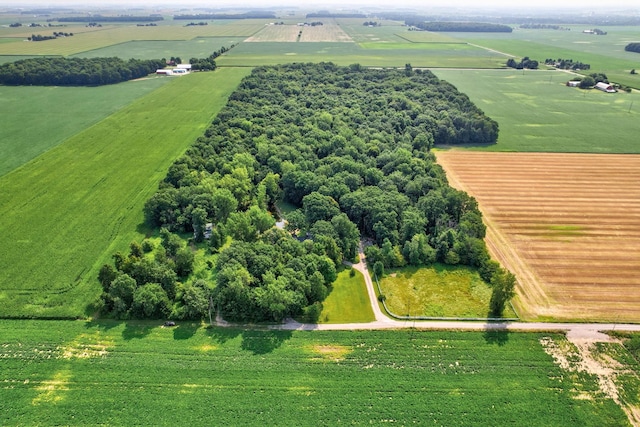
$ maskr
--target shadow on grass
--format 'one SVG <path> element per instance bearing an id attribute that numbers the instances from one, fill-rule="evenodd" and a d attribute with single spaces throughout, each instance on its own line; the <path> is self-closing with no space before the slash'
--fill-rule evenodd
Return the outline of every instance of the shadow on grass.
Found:
<path id="1" fill-rule="evenodd" d="M 506 344 L 509 339 L 509 332 L 505 327 L 503 328 L 501 327 L 497 329 L 486 329 L 483 335 L 485 340 L 487 344 L 497 344 L 498 346 L 502 346 Z"/>
<path id="2" fill-rule="evenodd" d="M 192 323 L 180 323 L 174 328 L 173 333 L 174 340 L 185 340 L 190 338 L 194 336 L 197 331 L 201 326 L 201 324 L 194 322 Z"/>
<path id="3" fill-rule="evenodd" d="M 127 340 L 144 338 L 149 335 L 153 328 L 158 327 L 158 324 L 151 324 L 136 322 L 125 322 L 125 328 L 122 333 L 123 339 Z"/>
<path id="4" fill-rule="evenodd" d="M 292 336 L 292 331 L 269 331 L 247 330 L 242 332 L 242 341 L 241 348 L 244 350 L 250 351 L 255 355 L 269 353 L 278 348 L 282 345 L 284 341 L 289 340 Z"/>
<path id="5" fill-rule="evenodd" d="M 85 322 L 85 328 L 89 329 L 93 329 L 93 328 L 101 330 L 105 332 L 117 327 L 121 325 L 123 322 L 119 320 L 106 319 L 94 320 L 96 319 Z"/>
<path id="6" fill-rule="evenodd" d="M 241 349 L 252 352 L 255 356 L 269 353 L 280 347 L 286 341 L 292 337 L 292 331 L 264 330 L 245 330 L 236 328 L 216 327 L 207 328 L 207 334 L 219 344 L 223 344 L 240 336 L 242 337 L 241 345 Z"/>

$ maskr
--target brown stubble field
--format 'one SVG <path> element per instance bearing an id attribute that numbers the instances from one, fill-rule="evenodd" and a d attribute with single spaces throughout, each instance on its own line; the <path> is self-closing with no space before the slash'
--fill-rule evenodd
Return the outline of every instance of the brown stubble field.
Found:
<path id="1" fill-rule="evenodd" d="M 640 186 L 637 181 L 640 170 L 640 155 L 565 154 L 545 153 L 496 153 L 450 150 L 437 152 L 438 162 L 444 167 L 451 184 L 472 194 L 478 201 L 487 225 L 487 244 L 492 255 L 517 276 L 519 284 L 514 304 L 524 319 L 552 319 L 566 321 L 640 322 Z"/>

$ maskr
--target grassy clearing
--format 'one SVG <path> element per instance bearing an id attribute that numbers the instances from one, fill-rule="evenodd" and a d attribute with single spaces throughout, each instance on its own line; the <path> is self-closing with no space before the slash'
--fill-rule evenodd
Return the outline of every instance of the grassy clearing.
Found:
<path id="1" fill-rule="evenodd" d="M 345 269 L 338 274 L 337 280 L 333 284 L 329 294 L 323 303 L 323 309 L 319 317 L 319 323 L 364 323 L 374 321 L 375 317 L 370 304 L 365 282 L 361 273 L 356 271 L 355 276 L 351 277 L 349 269 Z"/>
<path id="2" fill-rule="evenodd" d="M 227 69 L 209 73 L 198 73 L 176 79 L 39 157 L 34 161 L 0 179 L 0 226 L 4 231 L 0 238 L 0 316 L 84 316 L 88 306 L 100 293 L 96 278 L 99 267 L 110 260 L 111 255 L 118 250 L 126 250 L 130 241 L 142 238 L 142 207 L 154 191 L 171 163 L 207 127 L 210 120 L 224 104 L 228 96 L 248 70 Z"/>
<path id="3" fill-rule="evenodd" d="M 497 144 L 479 149 L 490 151 L 569 152 L 600 153 L 640 153 L 640 146 L 637 142 L 637 125 L 640 115 L 640 95 L 636 92 L 629 94 L 622 92 L 609 94 L 596 90 L 583 90 L 565 87 L 564 83 L 571 78 L 570 74 L 558 71 L 529 71 L 525 72 L 512 70 L 435 70 L 437 76 L 452 83 L 487 114 L 499 123 L 500 135 Z"/>
<path id="4" fill-rule="evenodd" d="M 267 420 L 284 425 L 378 424 L 392 420 L 400 425 L 423 423 L 442 425 L 473 425 L 584 426 L 625 425 L 626 417 L 611 399 L 596 394 L 593 399 L 579 399 L 575 387 L 597 389 L 597 380 L 591 376 L 569 377 L 541 347 L 542 334 L 395 331 L 285 332 L 211 328 L 205 329 L 193 324 L 180 324 L 175 328 L 163 328 L 151 323 L 1 321 L 0 328 L 2 339 L 0 366 L 0 425 L 197 425 L 214 417 L 218 424 L 261 425 Z M 551 335 L 555 342 L 565 342 L 563 336 Z"/>
<path id="5" fill-rule="evenodd" d="M 154 78 L 145 80 L 92 88 L 82 87 L 16 87 L 0 86 L 0 126 L 4 135 L 0 142 L 0 177 L 29 161 L 72 136 L 114 113 L 136 99 L 156 89 L 169 81 L 169 79 Z"/>
<path id="6" fill-rule="evenodd" d="M 459 317 L 487 317 L 489 312 L 489 302 L 491 295 L 491 289 L 480 277 L 474 269 L 457 266 L 455 267 L 437 264 L 432 267 L 424 268 L 408 267 L 387 272 L 385 276 L 380 282 L 381 289 L 386 298 L 386 305 L 392 313 L 401 316 Z M 517 317 L 509 306 L 502 315 L 505 317 Z"/>

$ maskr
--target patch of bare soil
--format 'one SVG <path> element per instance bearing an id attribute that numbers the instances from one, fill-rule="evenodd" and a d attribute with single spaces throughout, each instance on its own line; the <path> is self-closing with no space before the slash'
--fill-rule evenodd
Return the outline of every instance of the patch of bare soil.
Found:
<path id="1" fill-rule="evenodd" d="M 620 393 L 617 384 L 617 376 L 624 373 L 629 374 L 629 370 L 608 355 L 594 352 L 595 342 L 616 342 L 612 338 L 597 331 L 581 331 L 573 334 L 570 331 L 567 335 L 568 341 L 557 342 L 549 337 L 542 338 L 540 342 L 545 352 L 553 357 L 554 361 L 564 370 L 570 373 L 576 373 L 583 372 L 595 376 L 598 381 L 599 390 L 605 397 L 613 400 L 625 413 L 631 424 L 635 426 L 640 426 L 640 409 L 624 402 L 620 397 Z M 576 390 L 574 398 L 579 399 L 595 400 L 598 396 L 583 390 Z M 590 332 L 596 334 L 589 337 Z"/>

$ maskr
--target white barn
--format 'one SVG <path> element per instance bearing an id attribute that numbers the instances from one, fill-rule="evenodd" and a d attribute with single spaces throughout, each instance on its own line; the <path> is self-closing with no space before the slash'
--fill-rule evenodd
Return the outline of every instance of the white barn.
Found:
<path id="1" fill-rule="evenodd" d="M 615 93 L 616 91 L 616 89 L 611 84 L 603 82 L 598 82 L 594 87 L 599 90 L 609 93 Z"/>

